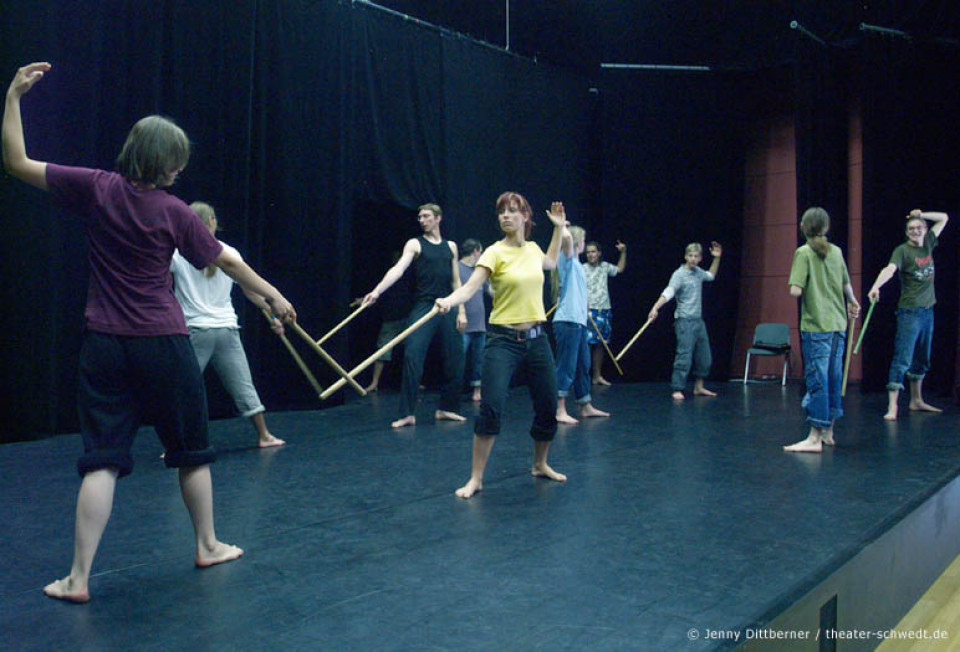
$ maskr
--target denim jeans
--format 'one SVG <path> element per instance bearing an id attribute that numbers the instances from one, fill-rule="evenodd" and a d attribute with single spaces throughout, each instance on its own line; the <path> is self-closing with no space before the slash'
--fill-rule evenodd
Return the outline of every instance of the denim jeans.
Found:
<path id="1" fill-rule="evenodd" d="M 462 338 L 465 361 L 465 380 L 470 387 L 480 387 L 481 383 L 483 366 L 483 352 L 486 341 L 486 334 L 483 330 L 476 332 L 468 332 L 462 333 Z"/>
<path id="2" fill-rule="evenodd" d="M 929 368 L 932 337 L 934 326 L 934 315 L 933 308 L 918 308 L 905 308 L 897 310 L 897 329 L 887 388 L 889 390 L 903 390 L 903 381 L 905 375 L 908 380 L 922 380 Z"/>
<path id="3" fill-rule="evenodd" d="M 824 332 L 826 333 L 801 331 L 801 340 L 807 392 L 801 404 L 807 411 L 807 422 L 815 428 L 824 429 L 831 427 L 834 421 L 843 415 L 841 392 L 842 386 L 844 345 L 846 340 L 846 332 Z"/>
<path id="4" fill-rule="evenodd" d="M 552 326 L 556 343 L 556 370 L 558 393 L 559 398 L 565 398 L 572 388 L 578 404 L 582 405 L 591 402 L 590 388 L 591 382 L 591 358 L 587 328 L 577 323 L 565 321 L 555 321 Z"/>
<path id="5" fill-rule="evenodd" d="M 709 374 L 712 363 L 711 349 L 704 321 L 700 318 L 680 318 L 675 320 L 675 330 L 677 342 L 676 354 L 671 382 L 671 389 L 682 392 L 686 385 L 686 380 L 692 369 L 693 377 L 698 378 L 706 378 Z"/>
<path id="6" fill-rule="evenodd" d="M 523 367 L 526 372 L 526 379 L 534 409 L 534 420 L 530 430 L 531 437 L 537 441 L 552 441 L 557 429 L 556 414 L 557 406 L 556 365 L 548 339 L 545 334 L 530 340 L 517 340 L 508 336 L 488 331 L 484 355 L 483 377 L 482 381 L 483 391 L 479 414 L 475 424 L 474 434 L 489 436 L 500 434 L 501 420 L 511 379 L 517 369 Z"/>

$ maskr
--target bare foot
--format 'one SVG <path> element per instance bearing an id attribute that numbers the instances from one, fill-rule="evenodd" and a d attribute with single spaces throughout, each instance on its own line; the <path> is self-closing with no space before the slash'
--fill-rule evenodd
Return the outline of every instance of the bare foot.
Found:
<path id="1" fill-rule="evenodd" d="M 575 425 L 579 423 L 578 420 L 569 415 L 566 411 L 560 412 L 558 411 L 556 418 L 557 422 L 560 423 L 570 425 Z"/>
<path id="2" fill-rule="evenodd" d="M 580 416 L 585 418 L 598 417 L 609 417 L 610 413 L 600 410 L 594 407 L 591 403 L 587 403 L 582 406 L 580 410 Z"/>
<path id="3" fill-rule="evenodd" d="M 218 541 L 211 547 L 198 547 L 195 563 L 198 568 L 206 568 L 215 565 L 232 561 L 237 559 L 243 555 L 243 549 L 235 546 Z"/>
<path id="4" fill-rule="evenodd" d="M 80 589 L 69 576 L 63 579 L 54 581 L 46 586 L 43 590 L 44 594 L 49 597 L 74 603 L 80 604 L 88 602 L 90 598 L 89 592 L 87 588 Z"/>
<path id="5" fill-rule="evenodd" d="M 531 470 L 531 474 L 536 477 L 544 477 L 559 482 L 564 482 L 567 480 L 567 476 L 552 469 L 548 464 L 545 463 L 538 466 L 534 466 Z"/>
<path id="6" fill-rule="evenodd" d="M 435 410 L 435 420 L 438 421 L 444 421 L 442 420 L 461 422 L 466 421 L 466 417 L 456 413 L 442 410 Z"/>
<path id="7" fill-rule="evenodd" d="M 378 391 L 378 385 L 376 384 L 371 384 L 365 388 L 365 392 L 369 394 L 370 393 L 374 393 Z"/>
<path id="8" fill-rule="evenodd" d="M 886 413 L 883 417 L 884 420 L 891 421 L 896 421 L 898 417 L 898 405 L 893 405 L 888 407 L 888 409 Z"/>
<path id="9" fill-rule="evenodd" d="M 476 481 L 471 478 L 467 484 L 455 491 L 455 495 L 460 498 L 467 499 L 479 492 L 483 489 L 481 481 Z"/>
<path id="10" fill-rule="evenodd" d="M 276 437 L 269 433 L 267 433 L 266 438 L 261 438 L 258 444 L 260 448 L 266 448 L 280 446 L 284 445 L 286 443 L 285 440 L 280 439 Z"/>
<path id="11" fill-rule="evenodd" d="M 789 446 L 784 446 L 783 450 L 787 452 L 795 452 L 818 453 L 822 453 L 822 440 L 818 437 L 814 437 L 808 436 L 806 439 Z"/>
<path id="12" fill-rule="evenodd" d="M 481 389 L 479 387 L 475 387 L 473 391 L 472 396 L 472 401 L 475 402 L 480 402 L 482 399 Z"/>
<path id="13" fill-rule="evenodd" d="M 671 394 L 671 398 L 676 401 L 681 401 L 685 400 L 685 398 L 682 392 L 678 391 Z"/>
<path id="14" fill-rule="evenodd" d="M 399 428 L 407 426 L 411 426 L 416 425 L 416 419 L 414 415 L 409 415 L 409 416 L 399 419 L 391 423 L 391 428 Z"/>
<path id="15" fill-rule="evenodd" d="M 705 388 L 700 388 L 698 389 L 694 389 L 693 393 L 695 396 L 699 396 L 716 397 L 717 395 L 716 393 Z"/>
<path id="16" fill-rule="evenodd" d="M 609 386 L 612 384 L 611 383 L 601 376 L 593 379 L 592 382 L 595 385 Z"/>
<path id="17" fill-rule="evenodd" d="M 936 407 L 928 404 L 921 400 L 919 401 L 911 401 L 909 404 L 909 409 L 912 411 L 922 411 L 929 412 L 938 413 L 942 412 L 942 409 Z"/>

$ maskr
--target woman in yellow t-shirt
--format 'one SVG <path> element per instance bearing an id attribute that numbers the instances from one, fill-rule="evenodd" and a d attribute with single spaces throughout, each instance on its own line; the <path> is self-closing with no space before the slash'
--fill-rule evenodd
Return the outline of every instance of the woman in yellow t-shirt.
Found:
<path id="1" fill-rule="evenodd" d="M 511 378 L 520 364 L 526 365 L 529 389 L 535 412 L 530 433 L 535 442 L 532 475 L 562 482 L 567 478 L 547 464 L 548 449 L 556 431 L 557 390 L 555 360 L 543 326 L 546 319 L 543 303 L 544 270 L 556 269 L 562 231 L 567 222 L 562 202 L 554 202 L 547 214 L 554 227 L 551 242 L 545 254 L 536 243 L 528 240 L 533 224 L 531 206 L 521 194 L 506 191 L 497 199 L 496 208 L 503 239 L 487 248 L 475 265 L 475 270 L 466 284 L 448 296 L 435 300 L 442 314 L 468 300 L 489 280 L 494 296 L 484 352 L 483 376 L 481 385 L 484 389 L 479 415 L 475 423 L 471 475 L 467 484 L 455 491 L 458 497 L 469 498 L 482 489 L 483 474 L 496 436 L 500 431 L 500 422 Z"/>

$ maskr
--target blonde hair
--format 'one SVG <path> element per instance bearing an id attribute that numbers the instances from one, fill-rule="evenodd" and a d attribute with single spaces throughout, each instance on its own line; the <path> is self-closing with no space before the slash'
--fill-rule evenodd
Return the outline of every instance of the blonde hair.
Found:
<path id="1" fill-rule="evenodd" d="M 212 206 L 204 202 L 196 201 L 190 204 L 190 208 L 197 214 L 200 219 L 208 229 L 216 218 L 215 212 Z M 210 264 L 204 270 L 204 275 L 209 278 L 215 275 L 218 268 L 215 264 Z M 219 230 L 219 224 L 216 229 Z"/>
<path id="2" fill-rule="evenodd" d="M 692 252 L 696 252 L 702 254 L 703 248 L 701 244 L 697 242 L 693 242 L 686 245 L 684 255 L 688 254 Z"/>
<path id="3" fill-rule="evenodd" d="M 818 207 L 811 207 L 806 210 L 801 218 L 800 229 L 811 249 L 822 259 L 826 257 L 829 251 L 830 244 L 826 236 L 830 226 L 830 219 L 829 215 L 825 209 Z"/>

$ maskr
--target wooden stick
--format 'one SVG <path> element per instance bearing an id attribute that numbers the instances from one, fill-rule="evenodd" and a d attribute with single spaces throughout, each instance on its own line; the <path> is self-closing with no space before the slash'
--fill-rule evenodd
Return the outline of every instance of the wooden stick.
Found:
<path id="1" fill-rule="evenodd" d="M 846 353 L 843 374 L 841 393 L 841 397 L 845 396 L 853 347 L 850 346 L 850 342 L 852 341 L 856 319 L 848 319 L 848 325 Z"/>
<path id="2" fill-rule="evenodd" d="M 633 344 L 642 334 L 653 321 L 653 319 L 648 319 L 640 329 L 628 343 L 614 359 L 615 361 L 619 361 L 627 351 Z"/>
<path id="3" fill-rule="evenodd" d="M 295 322 L 290 322 L 293 329 L 313 348 L 316 353 L 342 377 L 338 382 L 342 381 L 349 382 L 354 389 L 362 396 L 366 396 L 366 391 L 353 378 L 348 376 L 346 371 L 322 348 L 316 342 L 311 336 L 307 333 Z M 320 397 L 323 398 L 323 393 Z"/>
<path id="4" fill-rule="evenodd" d="M 362 303 L 358 308 L 315 343 L 321 345 L 347 324 L 369 306 L 372 302 L 370 303 Z"/>
<path id="5" fill-rule="evenodd" d="M 322 393 L 323 389 L 304 362 L 288 339 L 284 334 L 280 334 L 279 337 L 298 366 L 316 392 L 319 397 Z M 266 310 L 261 310 L 267 320 L 272 323 L 274 317 Z"/>
<path id="6" fill-rule="evenodd" d="M 606 341 L 602 335 L 594 319 L 588 312 L 588 318 L 607 353 L 613 361 L 617 370 L 622 377 L 623 371 L 619 364 L 617 359 L 611 351 Z"/>
<path id="7" fill-rule="evenodd" d="M 549 318 L 552 313 L 556 310 L 558 304 L 556 304 L 548 310 L 545 314 L 545 318 Z"/>
<path id="8" fill-rule="evenodd" d="M 374 353 L 343 377 L 328 387 L 321 395 L 321 399 L 326 399 L 346 383 L 375 362 L 382 355 L 393 348 L 425 323 L 431 319 L 439 312 L 439 308 L 435 304 L 432 309 L 422 317 L 412 324 Z"/>
<path id="9" fill-rule="evenodd" d="M 858 354 L 863 338 L 871 318 L 876 302 L 871 301 L 866 318 L 862 327 L 857 341 L 853 351 L 854 354 Z"/>

